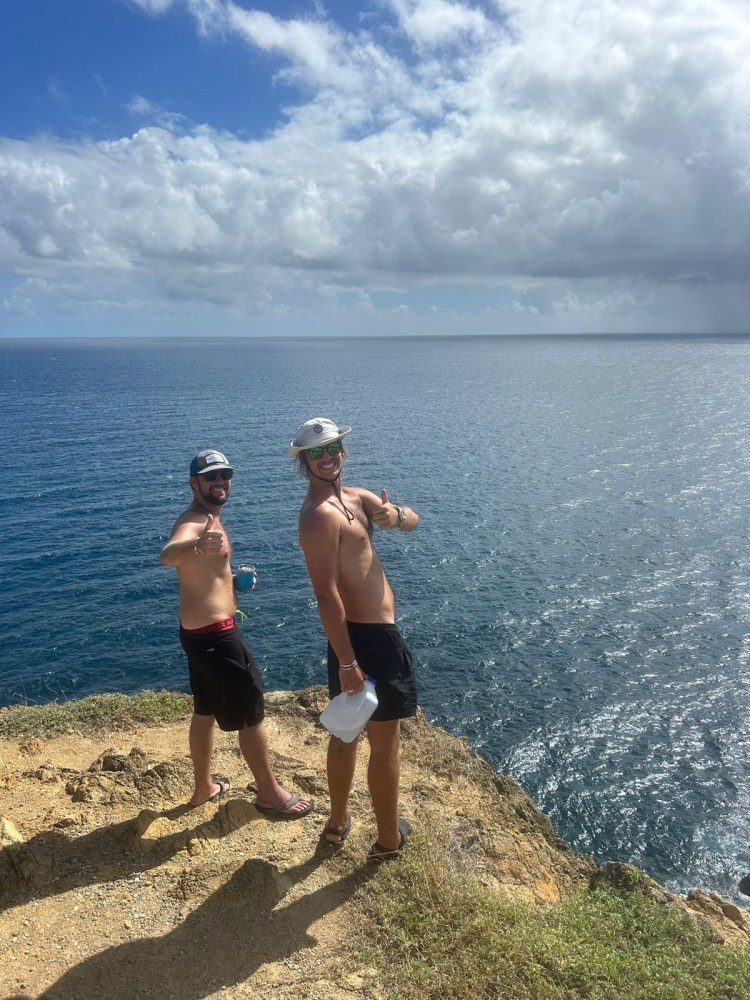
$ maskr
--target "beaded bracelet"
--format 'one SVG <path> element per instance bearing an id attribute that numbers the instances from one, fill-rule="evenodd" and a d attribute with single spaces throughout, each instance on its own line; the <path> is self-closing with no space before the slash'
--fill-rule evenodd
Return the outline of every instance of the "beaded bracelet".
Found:
<path id="1" fill-rule="evenodd" d="M 344 670 L 351 670 L 358 666 L 356 658 L 352 663 L 348 664 L 339 664 L 339 669 Z"/>

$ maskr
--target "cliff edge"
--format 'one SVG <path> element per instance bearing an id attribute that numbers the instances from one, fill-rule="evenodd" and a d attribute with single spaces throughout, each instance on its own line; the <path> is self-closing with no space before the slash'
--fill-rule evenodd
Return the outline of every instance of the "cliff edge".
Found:
<path id="1" fill-rule="evenodd" d="M 316 721 L 327 700 L 323 688 L 267 694 L 267 725 L 274 768 L 287 786 L 316 798 L 315 811 L 298 822 L 270 822 L 254 808 L 250 774 L 238 752 L 236 734 L 216 733 L 214 772 L 232 782 L 230 792 L 218 802 L 189 810 L 184 804 L 193 789 L 185 721 L 93 735 L 69 734 L 51 739 L 0 739 L 0 996 L 52 1000 L 161 998 L 250 997 L 266 987 L 278 997 L 341 1000 L 380 996 L 366 969 L 352 968 L 344 942 L 359 887 L 375 874 L 365 860 L 374 832 L 366 783 L 366 748 L 361 748 L 352 800 L 353 832 L 336 855 L 319 842 L 326 812 L 325 754 L 328 736 Z M 602 880 L 631 883 L 665 905 L 678 907 L 709 923 L 726 943 L 750 943 L 750 914 L 709 893 L 695 892 L 682 901 L 627 865 L 609 865 L 599 871 L 590 859 L 573 853 L 555 834 L 550 822 L 512 780 L 497 774 L 463 742 L 428 724 L 421 715 L 404 723 L 401 810 L 416 830 L 431 830 L 476 878 L 505 896 L 532 905 L 552 905 Z"/>

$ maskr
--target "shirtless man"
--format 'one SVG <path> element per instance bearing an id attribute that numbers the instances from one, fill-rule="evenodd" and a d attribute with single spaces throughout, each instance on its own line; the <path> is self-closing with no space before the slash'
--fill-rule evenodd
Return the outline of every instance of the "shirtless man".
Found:
<path id="1" fill-rule="evenodd" d="M 238 731 L 240 749 L 253 774 L 257 788 L 256 808 L 270 818 L 295 820 L 311 811 L 313 802 L 289 793 L 279 784 L 271 769 L 265 730 L 262 682 L 250 651 L 234 621 L 235 599 L 230 559 L 232 546 L 221 520 L 222 507 L 230 497 L 233 470 L 224 454 L 214 449 L 199 452 L 191 462 L 189 482 L 194 500 L 176 521 L 160 556 L 161 564 L 176 568 L 179 586 L 180 640 L 188 659 L 194 703 L 189 740 L 196 784 L 189 806 L 194 807 L 217 800 L 229 790 L 229 784 L 211 775 L 214 721 L 225 731 Z"/>
<path id="2" fill-rule="evenodd" d="M 411 655 L 395 624 L 395 601 L 380 560 L 372 545 L 373 527 L 411 532 L 419 523 L 419 516 L 408 507 L 391 504 L 384 489 L 379 497 L 364 489 L 341 486 L 341 477 L 346 453 L 342 440 L 352 428 L 337 425 L 327 418 L 312 418 L 300 427 L 288 450 L 308 480 L 308 490 L 299 517 L 299 537 L 328 642 L 328 671 L 329 693 L 332 698 L 342 691 L 353 693 L 361 691 L 366 675 L 375 679 L 378 706 L 366 727 L 370 748 L 368 783 L 377 825 L 377 839 L 370 850 L 369 859 L 377 862 L 396 855 L 404 846 L 410 831 L 408 823 L 397 815 L 400 757 L 400 719 L 415 715 L 417 702 Z M 322 835 L 333 848 L 341 847 L 351 828 L 348 801 L 354 773 L 358 740 L 347 744 L 332 735 L 328 746 L 327 769 L 330 798 L 330 816 Z"/>

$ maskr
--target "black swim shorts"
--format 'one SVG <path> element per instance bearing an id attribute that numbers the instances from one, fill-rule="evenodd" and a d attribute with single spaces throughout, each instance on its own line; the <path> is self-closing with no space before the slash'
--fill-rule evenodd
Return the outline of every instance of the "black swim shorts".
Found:
<path id="1" fill-rule="evenodd" d="M 372 716 L 372 721 L 387 721 L 415 716 L 417 707 L 417 693 L 412 664 L 412 655 L 395 624 L 347 622 L 348 631 L 360 670 L 375 681 L 378 706 Z M 329 694 L 332 699 L 341 692 L 339 677 L 339 662 L 329 642 L 328 647 L 328 668 Z"/>
<path id="2" fill-rule="evenodd" d="M 259 724 L 264 719 L 264 703 L 261 677 L 258 672 L 251 652 L 238 627 L 226 630 L 203 634 L 192 632 L 180 627 L 180 642 L 188 658 L 190 684 L 193 695 L 195 715 L 214 715 L 221 730 L 234 731 Z"/>

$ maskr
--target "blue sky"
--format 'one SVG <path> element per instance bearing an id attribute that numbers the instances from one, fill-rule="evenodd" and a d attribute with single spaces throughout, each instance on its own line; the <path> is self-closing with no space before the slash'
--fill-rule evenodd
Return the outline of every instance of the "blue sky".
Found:
<path id="1" fill-rule="evenodd" d="M 0 336 L 227 334 L 254 335 L 615 332 L 748 332 L 750 236 L 750 23 L 745 0 L 465 0 L 376 0 L 370 3 L 279 2 L 263 7 L 218 0 L 5 0 L 0 18 Z"/>

